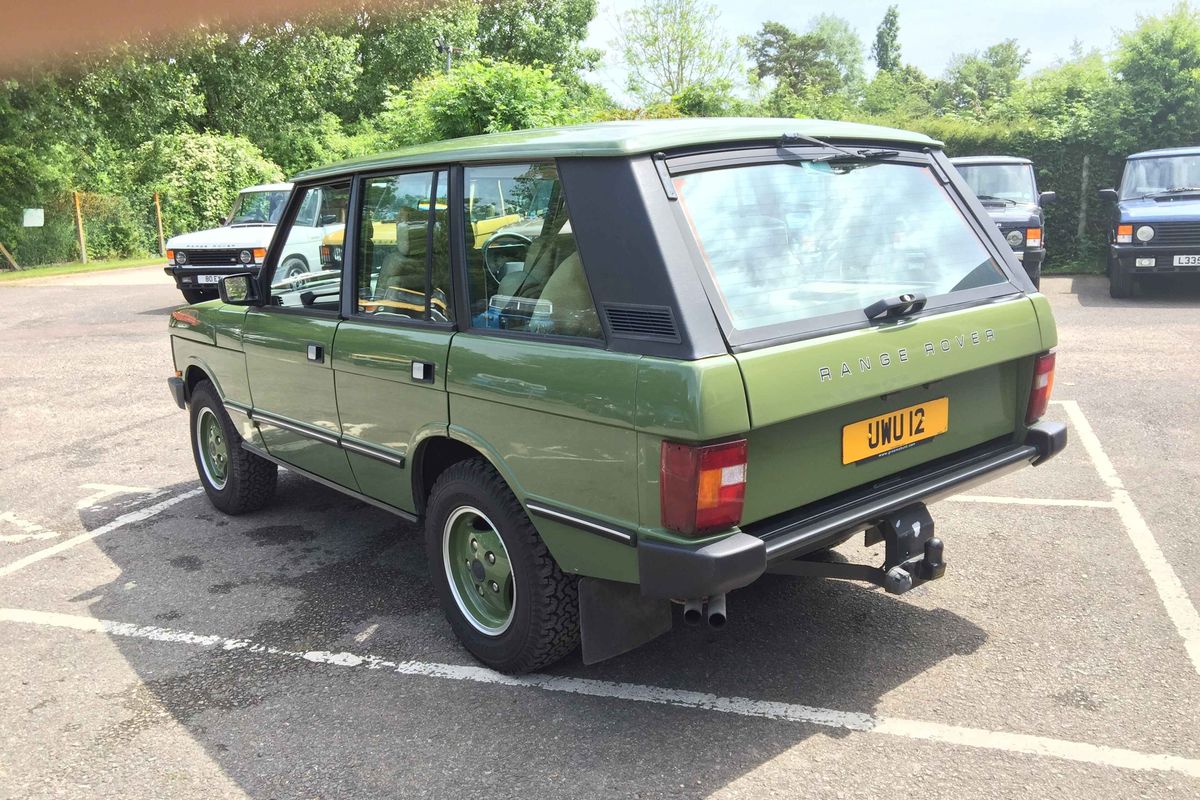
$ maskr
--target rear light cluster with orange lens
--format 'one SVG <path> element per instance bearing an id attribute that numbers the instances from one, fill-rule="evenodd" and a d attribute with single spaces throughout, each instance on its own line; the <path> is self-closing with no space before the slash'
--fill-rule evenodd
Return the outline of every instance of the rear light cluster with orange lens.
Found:
<path id="1" fill-rule="evenodd" d="M 1133 235 L 1133 228 L 1132 224 L 1122 224 L 1117 226 L 1117 230 L 1116 239 L 1117 243 L 1131 243 Z"/>
<path id="2" fill-rule="evenodd" d="M 1040 355 L 1036 360 L 1033 379 L 1027 408 L 1026 423 L 1031 425 L 1045 414 L 1053 390 L 1055 366 L 1055 353 L 1051 352 Z"/>
<path id="3" fill-rule="evenodd" d="M 1026 233 L 1025 240 L 1027 248 L 1041 248 L 1042 232 L 1041 228 L 1027 228 Z"/>
<path id="4" fill-rule="evenodd" d="M 669 442 L 662 442 L 660 470 L 660 502 L 663 527 L 687 536 L 700 536 L 725 530 L 740 524 L 743 507 L 747 472 L 747 441 L 743 440 L 700 446 Z"/>

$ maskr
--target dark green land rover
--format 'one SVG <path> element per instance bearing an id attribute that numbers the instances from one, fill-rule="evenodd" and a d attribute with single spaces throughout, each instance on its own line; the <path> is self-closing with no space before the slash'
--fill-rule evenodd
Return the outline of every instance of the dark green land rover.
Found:
<path id="1" fill-rule="evenodd" d="M 431 144 L 299 174 L 260 276 L 223 277 L 220 300 L 177 309 L 169 320 L 176 374 L 169 382 L 175 401 L 190 410 L 192 447 L 202 483 L 215 507 L 233 515 L 260 508 L 272 498 L 278 465 L 424 525 L 432 580 L 453 630 L 472 654 L 497 670 L 524 671 L 547 665 L 581 645 L 588 664 L 624 652 L 670 629 L 674 600 L 688 623 L 725 624 L 727 594 L 768 573 L 860 580 L 898 594 L 944 573 L 943 545 L 925 504 L 1025 465 L 1042 463 L 1066 446 L 1065 426 L 1041 420 L 1052 388 L 1056 331 L 1050 308 L 936 140 L 899 130 L 814 120 L 726 119 L 623 122 L 495 135 Z M 272 281 L 299 210 L 313 193 L 345 213 L 344 254 L 319 271 Z M 884 546 L 880 566 L 845 563 L 827 552 L 859 531 Z"/>

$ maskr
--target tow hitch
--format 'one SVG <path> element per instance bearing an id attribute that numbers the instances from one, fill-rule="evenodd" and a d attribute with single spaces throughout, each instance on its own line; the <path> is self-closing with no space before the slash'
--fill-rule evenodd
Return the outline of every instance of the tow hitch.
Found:
<path id="1" fill-rule="evenodd" d="M 934 535 L 934 522 L 924 503 L 916 503 L 892 513 L 867 531 L 865 542 L 868 546 L 882 541 L 886 544 L 884 564 L 880 567 L 827 560 L 828 552 L 814 553 L 792 560 L 767 565 L 768 573 L 862 581 L 880 586 L 891 594 L 901 594 L 918 585 L 941 577 L 945 570 L 942 541 Z"/>

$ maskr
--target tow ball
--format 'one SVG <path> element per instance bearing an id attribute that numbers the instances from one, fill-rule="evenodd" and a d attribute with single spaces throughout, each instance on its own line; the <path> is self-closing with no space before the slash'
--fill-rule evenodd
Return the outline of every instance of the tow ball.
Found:
<path id="1" fill-rule="evenodd" d="M 882 587 L 889 593 L 901 594 L 918 585 L 941 577 L 945 570 L 942 541 L 934 535 L 934 522 L 924 503 L 914 503 L 888 515 L 866 531 L 865 544 L 869 546 L 882 541 L 885 545 L 884 563 L 880 567 L 829 560 L 829 552 L 812 553 L 793 560 L 768 565 L 767 573 L 869 582 Z"/>

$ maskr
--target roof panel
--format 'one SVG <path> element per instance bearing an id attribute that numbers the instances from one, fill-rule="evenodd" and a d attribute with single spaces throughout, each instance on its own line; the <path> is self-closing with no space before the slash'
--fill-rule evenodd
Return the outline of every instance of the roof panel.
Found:
<path id="1" fill-rule="evenodd" d="M 680 119 L 621 121 L 498 133 L 429 143 L 390 152 L 361 157 L 302 172 L 294 179 L 303 180 L 332 176 L 349 172 L 438 163 L 566 157 L 607 157 L 632 155 L 702 144 L 773 139 L 789 132 L 822 139 L 887 142 L 920 146 L 941 147 L 941 143 L 923 134 L 885 127 L 846 122 L 804 119 L 738 118 L 687 118 Z"/>

